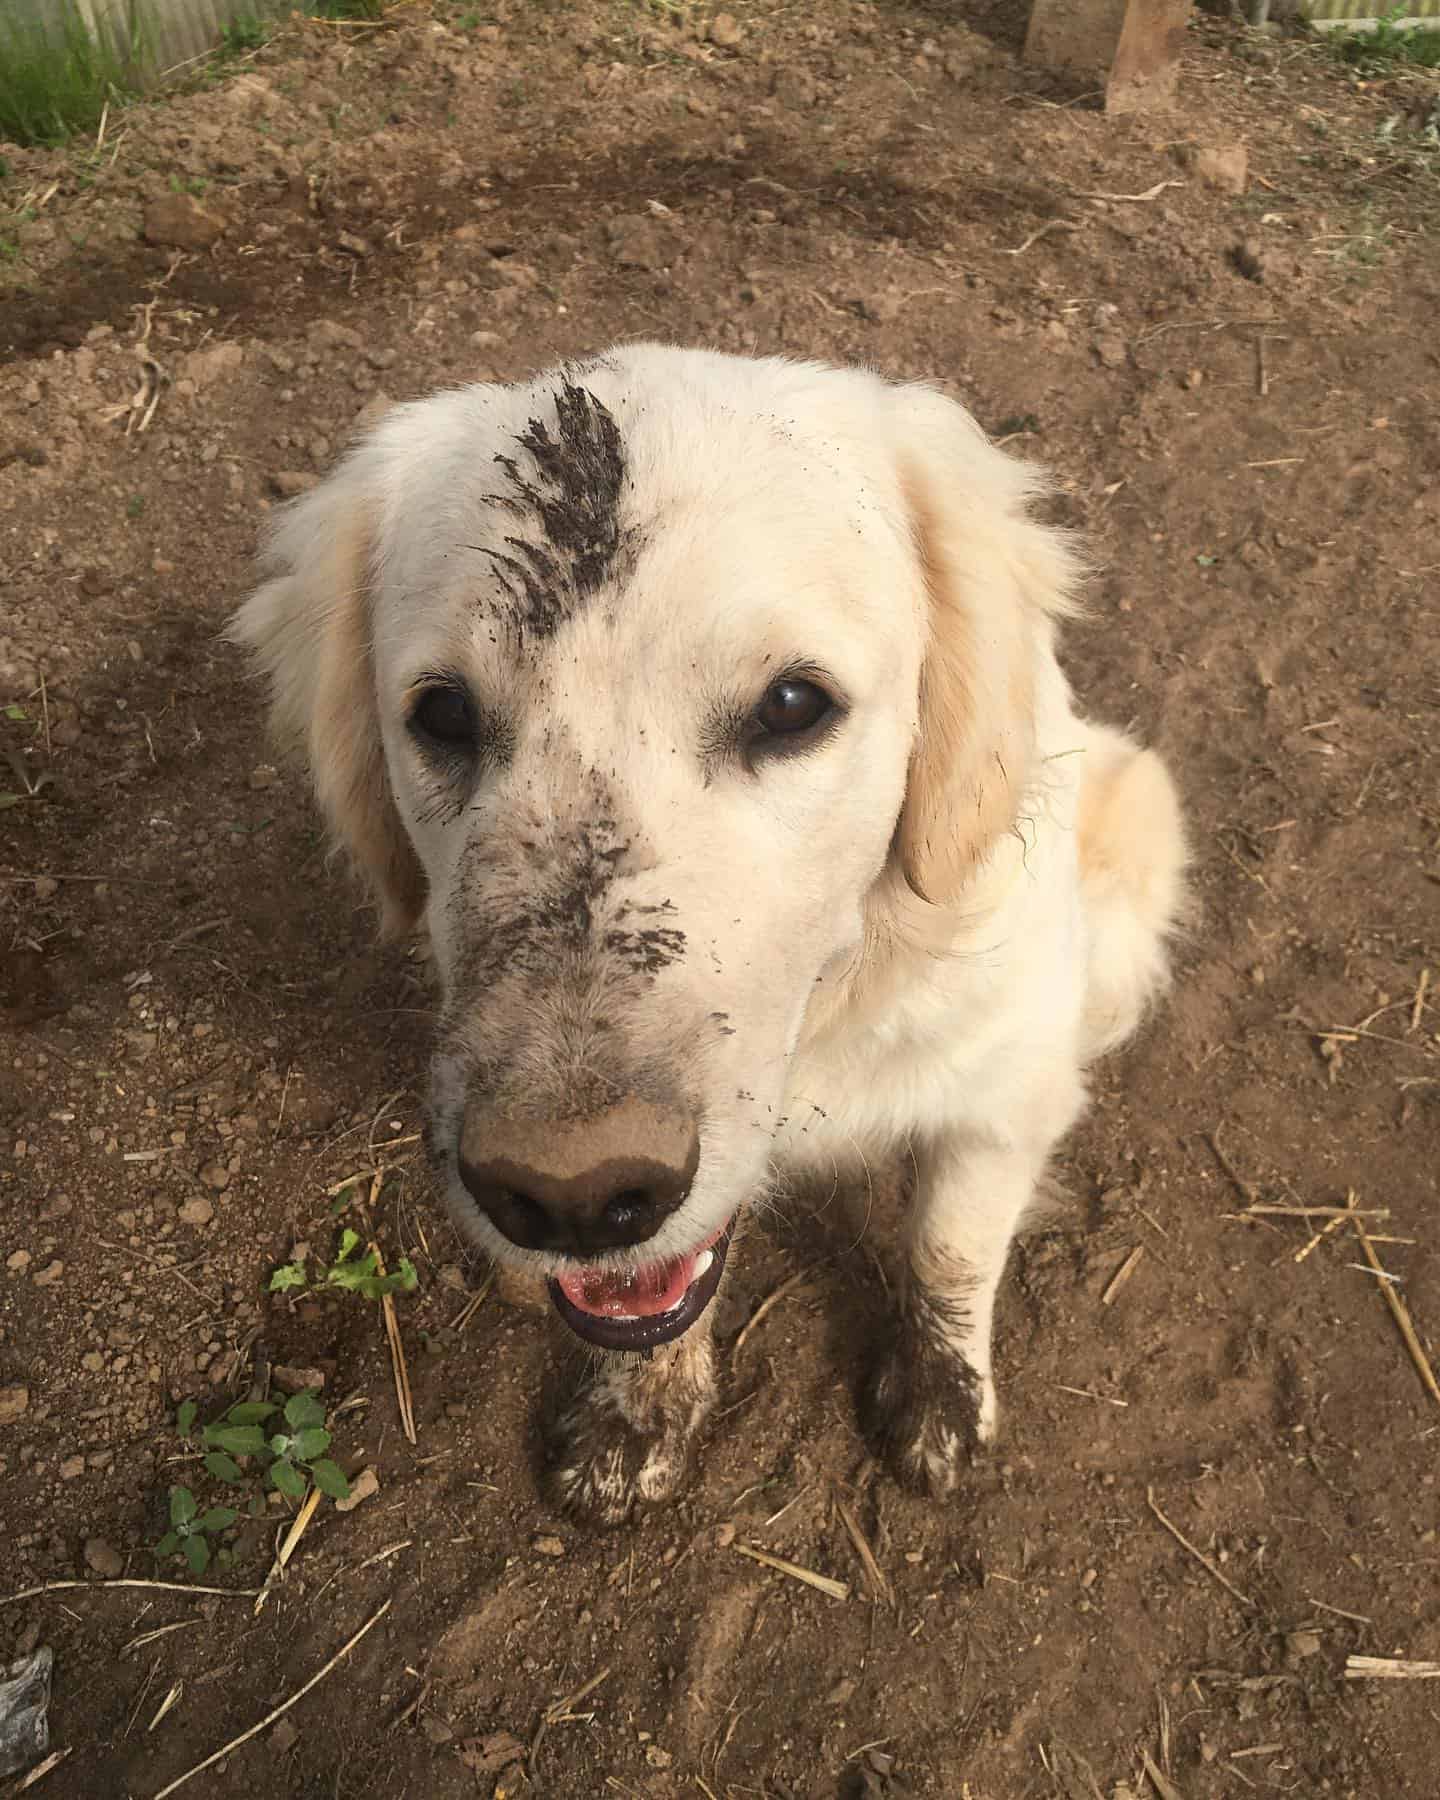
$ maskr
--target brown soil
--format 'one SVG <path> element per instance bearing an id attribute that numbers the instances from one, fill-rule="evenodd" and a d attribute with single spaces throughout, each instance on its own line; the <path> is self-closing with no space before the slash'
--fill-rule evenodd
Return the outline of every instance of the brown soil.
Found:
<path id="1" fill-rule="evenodd" d="M 56 1650 L 51 1797 L 150 1796 L 299 1688 L 386 1599 L 391 1611 L 315 1694 L 185 1791 L 340 1796 L 856 1796 L 1240 1796 L 1254 1789 L 1375 1800 L 1434 1794 L 1440 1730 L 1434 1683 L 1345 1681 L 1347 1653 L 1440 1657 L 1439 1420 L 1348 1226 L 1298 1261 L 1306 1220 L 1236 1218 L 1246 1201 L 1366 1204 L 1432 1359 L 1440 1353 L 1436 1185 L 1440 963 L 1437 630 L 1440 452 L 1436 154 L 1407 130 L 1424 82 L 1356 85 L 1304 43 L 1197 27 L 1172 117 L 1111 121 L 1018 63 L 1018 5 L 751 7 L 731 31 L 643 10 L 501 6 L 406 13 L 388 30 L 298 29 L 206 92 L 112 118 L 99 151 L 9 152 L 0 434 L 0 819 L 0 1595 L 97 1571 L 153 1577 L 167 1485 L 200 1477 L 169 1423 L 181 1398 L 219 1406 L 268 1362 L 323 1368 L 343 1462 L 377 1471 L 381 1491 L 347 1516 L 322 1508 L 269 1606 L 130 1588 L 0 1603 L 0 1657 L 46 1642 Z M 490 1293 L 460 1328 L 472 1268 L 403 1140 L 374 1214 L 382 1245 L 417 1261 L 420 1291 L 400 1302 L 419 1443 L 402 1436 L 378 1308 L 271 1298 L 266 1278 L 299 1240 L 330 1250 L 333 1186 L 418 1129 L 427 996 L 412 958 L 372 948 L 369 921 L 327 862 L 299 782 L 268 767 L 257 697 L 218 636 L 275 493 L 323 470 L 369 403 L 480 375 L 508 376 L 637 333 L 852 360 L 948 380 L 990 429 L 1051 463 L 1106 561 L 1068 658 L 1097 711 L 1136 724 L 1173 758 L 1193 815 L 1202 910 L 1169 1012 L 1098 1078 L 1095 1112 L 1068 1152 L 1069 1211 L 1018 1252 L 1001 1319 L 1006 1439 L 952 1508 L 912 1502 L 871 1470 L 854 1418 L 889 1219 L 863 1237 L 864 1200 L 752 1230 L 722 1341 L 787 1277 L 808 1270 L 728 1361 L 729 1392 L 689 1498 L 627 1531 L 590 1538 L 544 1512 L 534 1482 L 534 1403 L 557 1367 L 547 1323 Z M 138 235 L 146 206 L 188 190 L 227 221 L 213 247 L 177 253 Z M 241 1529 L 215 1586 L 255 1586 L 269 1564 L 277 1519 Z M 1247 143 L 1247 192 L 1207 184 L 1187 149 Z M 746 1543 L 850 1583 L 836 1601 L 738 1554 Z M 895 1597 L 877 1601 L 836 1506 L 848 1503 Z M 147 428 L 142 347 L 164 379 Z M 1161 1528 L 1147 1493 L 1209 1564 Z"/>

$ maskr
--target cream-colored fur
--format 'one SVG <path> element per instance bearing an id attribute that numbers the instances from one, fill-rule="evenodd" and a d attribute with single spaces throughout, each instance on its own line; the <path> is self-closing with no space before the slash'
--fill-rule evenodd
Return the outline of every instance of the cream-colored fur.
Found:
<path id="1" fill-rule="evenodd" d="M 578 1092 L 678 1092 L 700 1121 L 700 1162 L 687 1200 L 644 1247 L 647 1258 L 688 1251 L 767 1186 L 776 1167 L 833 1171 L 904 1151 L 919 1172 L 910 1229 L 911 1319 L 927 1350 L 883 1376 L 895 1466 L 936 1492 L 954 1485 L 970 1439 L 995 1429 L 989 1327 L 1009 1247 L 1056 1143 L 1083 1109 L 1085 1065 L 1126 1038 L 1163 984 L 1185 862 L 1179 808 L 1164 764 L 1117 732 L 1079 717 L 1055 656 L 1055 624 L 1072 607 L 1078 567 L 1071 543 L 1034 517 L 1039 475 L 991 446 L 967 413 L 934 391 L 855 372 L 638 344 L 521 386 L 465 388 L 395 409 L 323 485 L 288 511 L 270 545 L 271 573 L 234 626 L 271 681 L 277 726 L 303 747 L 331 826 L 367 875 L 391 926 L 428 923 L 447 996 L 431 1080 L 434 1150 L 455 1211 L 485 1250 L 541 1273 L 556 1259 L 514 1249 L 477 1211 L 456 1174 L 460 1118 L 479 1085 L 504 1113 L 544 1119 Z M 505 495 L 530 421 L 553 421 L 562 383 L 584 389 L 614 420 L 625 455 L 616 544 L 597 584 L 571 584 L 543 630 L 515 612 L 515 558 L 544 573 L 545 532 Z M 707 749 L 717 719 L 752 706 L 778 671 L 795 664 L 822 670 L 848 707 L 840 727 L 810 752 L 748 769 Z M 417 751 L 404 719 L 411 694 L 438 670 L 453 672 L 505 731 L 505 752 L 447 789 Z M 655 1425 L 659 1370 L 608 1369 L 588 1437 L 613 1415 L 672 1450 L 698 1426 L 699 1344 L 686 1358 L 685 1430 Z M 591 1510 L 622 1517 L 634 1495 L 613 1492 L 626 1461 L 614 1443 L 564 1470 L 563 1492 L 608 1493 Z M 603 951 L 641 913 L 672 925 L 681 946 L 642 973 Z M 561 926 L 533 895 L 583 896 L 584 929 Z M 949 1368 L 975 1406 L 951 1406 L 933 1367 Z"/>

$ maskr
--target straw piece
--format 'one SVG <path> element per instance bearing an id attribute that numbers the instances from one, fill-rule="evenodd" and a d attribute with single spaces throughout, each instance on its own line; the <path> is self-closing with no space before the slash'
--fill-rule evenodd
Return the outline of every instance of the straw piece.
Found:
<path id="1" fill-rule="evenodd" d="M 855 1548 L 874 1598 L 893 1608 L 895 1604 L 895 1596 L 891 1584 L 883 1571 L 852 1510 L 843 1497 L 838 1492 L 835 1497 L 837 1512 Z"/>
<path id="2" fill-rule="evenodd" d="M 1369 1656 L 1352 1654 L 1346 1658 L 1345 1679 L 1404 1679 L 1427 1680 L 1440 1679 L 1440 1662 Z"/>
<path id="3" fill-rule="evenodd" d="M 411 1389 L 403 1345 L 392 1295 L 387 1293 L 382 1296 L 382 1312 L 391 1359 L 398 1408 L 405 1437 L 412 1446 L 417 1443 Z M 377 1273 L 383 1276 L 385 1272 L 384 1260 L 377 1244 L 372 1241 L 369 1247 L 375 1256 Z M 376 1171 L 376 1183 L 383 1181 L 383 1171 Z"/>
<path id="4" fill-rule="evenodd" d="M 736 1543 L 731 1547 L 741 1554 L 763 1565 L 803 1583 L 837 1600 L 848 1600 L 851 1592 L 849 1584 L 823 1575 L 754 1547 Z"/>
<path id="5" fill-rule="evenodd" d="M 1382 1267 L 1375 1254 L 1371 1240 L 1362 1222 L 1357 1217 L 1354 1221 L 1354 1230 L 1369 1264 L 1379 1280 L 1379 1286 L 1394 1317 L 1403 1339 L 1424 1385 L 1436 1402 L 1440 1405 L 1440 1384 L 1421 1344 L 1404 1301 L 1396 1291 L 1393 1281 Z"/>
<path id="6" fill-rule="evenodd" d="M 254 1616 L 259 1616 L 273 1586 L 282 1579 L 287 1565 L 303 1533 L 313 1517 L 321 1498 L 321 1491 L 316 1487 L 311 1487 L 294 1519 L 255 1601 Z"/>
<path id="7" fill-rule="evenodd" d="M 746 1341 L 774 1306 L 800 1283 L 812 1271 L 808 1267 L 797 1272 L 778 1285 L 760 1305 L 738 1335 L 731 1352 L 731 1362 L 737 1361 Z"/>
<path id="8" fill-rule="evenodd" d="M 139 1578 L 119 1578 L 107 1580 L 57 1580 L 36 1585 L 7 1596 L 0 1596 L 0 1607 L 57 1591 L 121 1589 L 163 1590 L 194 1596 L 218 1596 L 230 1598 L 254 1598 L 259 1589 L 232 1589 Z"/>
<path id="9" fill-rule="evenodd" d="M 310 1680 L 256 1723 L 153 1795 L 153 1800 L 165 1800 L 195 1776 L 228 1756 L 279 1718 L 330 1674 L 371 1629 L 388 1613 L 394 1601 L 387 1599 L 371 1617 Z"/>
<path id="10" fill-rule="evenodd" d="M 1161 1770 L 1147 1750 L 1142 1749 L 1142 1764 L 1146 1775 L 1162 1800 L 1184 1800 L 1181 1792 L 1175 1785 Z"/>
<path id="11" fill-rule="evenodd" d="M 1130 1252 L 1110 1281 L 1101 1297 L 1101 1304 L 1107 1307 L 1112 1304 L 1120 1290 L 1133 1274 L 1144 1254 L 1144 1245 L 1137 1245 Z"/>
<path id="12" fill-rule="evenodd" d="M 1190 1554 L 1228 1591 L 1247 1608 L 1254 1608 L 1256 1603 L 1232 1584 L 1214 1561 L 1187 1539 L 1161 1510 L 1154 1498 L 1153 1487 L 1147 1487 L 1146 1496 L 1150 1510 L 1168 1533 Z"/>

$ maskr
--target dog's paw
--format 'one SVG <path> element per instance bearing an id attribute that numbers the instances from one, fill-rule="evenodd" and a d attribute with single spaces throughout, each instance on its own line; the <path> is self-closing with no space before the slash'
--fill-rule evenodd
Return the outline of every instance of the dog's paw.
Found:
<path id="1" fill-rule="evenodd" d="M 607 1363 L 592 1382 L 561 1411 L 549 1431 L 546 1485 L 553 1503 L 576 1518 L 604 1526 L 622 1525 L 638 1508 L 657 1505 L 673 1498 L 687 1483 L 699 1430 L 714 1402 L 715 1384 L 709 1342 L 702 1348 L 656 1353 L 649 1365 L 629 1357 Z"/>
<path id="2" fill-rule="evenodd" d="M 994 1385 L 977 1371 L 963 1355 L 930 1344 L 917 1356 L 913 1343 L 903 1341 L 883 1360 L 870 1385 L 867 1410 L 871 1434 L 887 1466 L 904 1488 L 939 1499 L 956 1491 L 981 1445 L 993 1435 L 995 1420 Z"/>

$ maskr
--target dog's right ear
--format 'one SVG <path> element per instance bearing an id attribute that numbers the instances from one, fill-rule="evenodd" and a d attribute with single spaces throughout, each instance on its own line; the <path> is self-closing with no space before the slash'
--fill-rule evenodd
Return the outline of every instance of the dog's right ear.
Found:
<path id="1" fill-rule="evenodd" d="M 402 823 L 387 776 L 378 709 L 372 646 L 373 518 L 379 499 L 366 491 L 364 452 L 347 460 L 321 486 L 286 509 L 268 543 L 262 565 L 269 578 L 243 603 L 226 636 L 251 650 L 270 691 L 272 729 L 282 744 L 303 754 L 328 825 L 355 862 L 378 900 L 386 934 L 400 934 L 417 923 L 426 898 L 424 874 Z"/>

